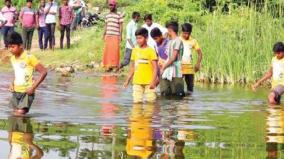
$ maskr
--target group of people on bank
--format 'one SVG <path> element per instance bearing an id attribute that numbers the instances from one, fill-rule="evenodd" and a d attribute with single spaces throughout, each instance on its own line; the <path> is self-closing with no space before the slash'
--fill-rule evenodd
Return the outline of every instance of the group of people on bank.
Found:
<path id="1" fill-rule="evenodd" d="M 31 50 L 32 46 L 33 35 L 35 30 L 38 30 L 38 44 L 40 49 L 43 50 L 47 49 L 49 44 L 49 49 L 54 49 L 55 45 L 55 35 L 57 19 L 59 20 L 60 32 L 60 48 L 63 49 L 64 45 L 63 45 L 65 34 L 67 41 L 67 48 L 70 48 L 70 33 L 72 29 L 75 30 L 80 22 L 80 19 L 86 6 L 84 0 L 62 0 L 60 5 L 54 0 L 40 0 L 39 7 L 34 7 L 33 0 L 26 0 L 26 5 L 19 12 L 12 4 L 12 0 L 5 0 L 5 6 L 1 9 L 0 16 L 0 25 L 4 39 L 4 43 L 6 48 L 8 47 L 7 38 L 9 32 L 13 32 L 16 28 L 17 23 L 19 23 L 20 28 L 22 31 L 23 45 L 26 50 Z"/>

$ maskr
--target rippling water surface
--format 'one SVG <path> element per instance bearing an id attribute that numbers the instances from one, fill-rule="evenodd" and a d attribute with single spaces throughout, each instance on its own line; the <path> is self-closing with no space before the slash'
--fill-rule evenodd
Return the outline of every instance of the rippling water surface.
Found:
<path id="1" fill-rule="evenodd" d="M 194 95 L 181 100 L 173 100 L 159 99 L 156 104 L 132 104 L 131 88 L 122 89 L 123 78 L 108 75 L 100 76 L 85 74 L 78 74 L 70 78 L 63 78 L 51 73 L 45 82 L 37 92 L 35 101 L 28 117 L 23 118 L 17 117 L 11 117 L 8 106 L 10 94 L 6 89 L 12 79 L 11 74 L 1 74 L 0 93 L 0 159 L 11 157 L 39 156 L 42 150 L 44 159 L 124 159 L 133 158 L 178 159 L 189 158 L 212 159 L 216 158 L 221 159 L 260 159 L 265 158 L 274 159 L 283 157 L 284 144 L 284 107 L 268 107 L 265 100 L 267 90 L 261 90 L 257 93 L 253 93 L 249 89 L 241 87 L 197 85 Z"/>

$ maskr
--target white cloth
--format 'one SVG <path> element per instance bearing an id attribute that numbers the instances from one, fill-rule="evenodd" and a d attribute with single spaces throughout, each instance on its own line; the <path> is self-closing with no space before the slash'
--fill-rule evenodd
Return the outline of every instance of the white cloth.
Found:
<path id="1" fill-rule="evenodd" d="M 166 79 L 167 80 L 172 81 L 174 73 L 174 69 L 175 69 L 173 65 L 170 66 L 164 70 L 163 74 L 162 75 L 162 79 Z"/>
<path id="2" fill-rule="evenodd" d="M 56 23 L 56 14 L 48 14 L 47 13 L 46 18 L 45 20 L 46 24 Z M 51 7 L 49 11 L 49 12 L 58 13 L 58 4 L 55 2 L 53 2 Z M 46 3 L 45 10 L 46 12 L 50 6 L 50 3 Z"/>
<path id="3" fill-rule="evenodd" d="M 127 33 L 126 48 L 131 49 L 133 49 L 129 42 L 128 43 L 128 39 L 130 39 L 135 47 L 136 43 L 136 38 L 135 33 L 137 29 L 138 25 L 137 24 L 134 20 L 131 20 L 127 25 L 126 31 Z"/>
<path id="4" fill-rule="evenodd" d="M 148 46 L 152 47 L 154 50 L 156 47 L 156 43 L 153 38 L 152 38 L 150 34 L 153 29 L 155 28 L 159 28 L 164 36 L 167 32 L 167 29 L 159 24 L 157 23 L 152 23 L 152 25 L 150 27 L 146 24 L 142 25 L 142 29 L 143 28 L 147 29 L 149 34 L 148 37 L 148 43 L 147 41 Z"/>

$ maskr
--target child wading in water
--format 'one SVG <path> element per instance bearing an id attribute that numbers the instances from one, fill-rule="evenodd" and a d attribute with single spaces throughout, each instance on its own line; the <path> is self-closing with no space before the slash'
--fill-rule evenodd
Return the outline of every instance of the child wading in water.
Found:
<path id="1" fill-rule="evenodd" d="M 272 89 L 269 95 L 268 94 L 268 99 L 269 103 L 275 105 L 280 104 L 281 95 L 284 93 L 284 43 L 282 42 L 278 42 L 274 45 L 273 50 L 273 51 L 275 55 L 272 60 L 272 63 L 267 73 L 251 87 L 255 91 L 258 86 L 263 82 L 271 78 L 272 76 Z"/>
<path id="2" fill-rule="evenodd" d="M 154 102 L 156 99 L 156 94 L 155 90 L 157 77 L 158 66 L 157 61 L 158 59 L 155 50 L 147 45 L 148 32 L 145 28 L 141 28 L 136 31 L 135 35 L 136 35 L 138 47 L 134 48 L 131 57 L 131 61 L 130 71 L 127 79 L 125 83 L 124 82 L 124 87 L 127 87 L 133 76 L 133 97 L 134 103 L 139 103 L 143 102 L 143 97 L 145 94 L 147 102 Z"/>
<path id="3" fill-rule="evenodd" d="M 197 41 L 191 36 L 192 30 L 192 26 L 190 23 L 186 23 L 182 25 L 182 33 L 181 40 L 183 41 L 184 49 L 184 50 L 182 58 L 182 73 L 187 86 L 187 93 L 190 94 L 193 92 L 194 88 L 194 73 L 199 71 L 201 66 L 202 57 L 203 55 L 200 47 Z M 194 49 L 198 54 L 198 59 L 196 64 L 194 66 L 193 61 L 193 53 Z"/>
<path id="4" fill-rule="evenodd" d="M 35 94 L 35 91 L 45 78 L 47 74 L 46 68 L 38 61 L 36 57 L 24 51 L 23 41 L 21 35 L 15 32 L 8 33 L 7 41 L 8 47 L 12 54 L 11 61 L 15 74 L 14 80 L 10 88 L 11 93 L 12 91 L 12 97 L 10 102 L 10 106 L 14 109 L 14 115 L 24 115 L 29 112 L 29 110 L 33 102 Z M 40 77 L 33 83 L 33 75 L 34 69 L 40 73 Z"/>

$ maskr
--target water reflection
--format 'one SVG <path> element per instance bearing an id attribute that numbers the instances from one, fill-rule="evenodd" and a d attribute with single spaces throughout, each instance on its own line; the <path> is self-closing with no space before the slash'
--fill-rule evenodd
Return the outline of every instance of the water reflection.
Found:
<path id="1" fill-rule="evenodd" d="M 43 152 L 40 147 L 37 146 L 33 141 L 33 129 L 30 118 L 20 117 L 11 117 L 8 119 L 9 125 L 9 131 L 8 129 L 9 136 L 10 152 L 8 158 L 11 159 L 39 159 L 43 156 Z"/>
<path id="2" fill-rule="evenodd" d="M 128 133 L 126 149 L 128 155 L 138 157 L 142 159 L 146 159 L 153 155 L 153 154 L 155 150 L 155 146 L 153 138 L 153 129 L 151 128 L 153 111 L 154 109 L 154 105 L 148 104 L 150 105 L 135 104 L 133 106 L 130 118 L 129 130 Z"/>
<path id="3" fill-rule="evenodd" d="M 278 154 L 279 152 L 284 150 L 284 108 L 282 107 L 269 107 L 267 111 L 268 111 L 267 120 L 267 138 L 266 136 L 267 147 L 266 147 L 268 155 L 267 154 L 267 159 L 276 159 L 279 157 Z"/>

